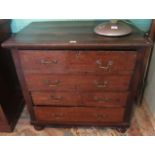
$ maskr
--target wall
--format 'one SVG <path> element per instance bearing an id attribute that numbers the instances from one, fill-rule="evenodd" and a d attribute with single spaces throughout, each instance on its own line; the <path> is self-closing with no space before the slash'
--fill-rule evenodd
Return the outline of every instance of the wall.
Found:
<path id="1" fill-rule="evenodd" d="M 23 28 L 30 23 L 34 21 L 47 21 L 50 19 L 15 19 L 13 20 L 12 21 L 12 26 L 11 24 L 12 30 L 14 33 L 15 33 L 19 31 Z M 131 21 L 141 29 L 144 31 L 147 31 L 149 28 L 151 20 L 149 19 L 132 19 Z"/>
<path id="2" fill-rule="evenodd" d="M 152 113 L 155 119 L 155 43 L 154 45 L 153 53 L 152 55 L 151 62 L 149 70 L 148 78 L 147 82 L 148 80 L 147 86 L 145 92 L 145 98 L 148 104 L 149 108 Z"/>

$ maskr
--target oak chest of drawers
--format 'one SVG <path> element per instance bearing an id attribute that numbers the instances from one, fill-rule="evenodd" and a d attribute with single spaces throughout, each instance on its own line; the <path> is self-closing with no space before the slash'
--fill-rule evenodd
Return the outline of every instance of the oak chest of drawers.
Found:
<path id="1" fill-rule="evenodd" d="M 11 49 L 18 76 L 20 81 L 31 118 L 31 123 L 38 129 L 46 125 L 51 125 L 55 124 L 64 125 L 95 125 L 121 127 L 128 127 L 130 123 L 130 119 L 132 112 L 133 103 L 137 101 L 142 85 L 146 67 L 148 54 L 147 49 L 151 47 L 151 42 L 146 38 L 145 38 L 143 33 L 135 27 L 133 27 L 133 33 L 129 36 L 114 38 L 105 37 L 94 34 L 93 29 L 100 21 L 78 22 L 52 22 L 32 23 L 15 36 L 3 43 L 3 46 Z"/>

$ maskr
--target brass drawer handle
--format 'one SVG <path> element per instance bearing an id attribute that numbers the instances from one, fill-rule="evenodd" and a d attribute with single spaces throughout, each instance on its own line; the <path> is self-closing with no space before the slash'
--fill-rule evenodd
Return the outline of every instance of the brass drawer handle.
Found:
<path id="1" fill-rule="evenodd" d="M 106 88 L 108 84 L 108 81 L 104 81 L 103 84 L 99 84 L 96 80 L 95 83 L 96 84 L 98 88 Z"/>
<path id="2" fill-rule="evenodd" d="M 102 120 L 107 118 L 108 116 L 104 114 L 94 114 L 94 115 L 98 120 Z"/>
<path id="3" fill-rule="evenodd" d="M 56 60 L 45 60 L 43 59 L 39 62 L 42 64 L 57 64 L 59 62 Z"/>
<path id="4" fill-rule="evenodd" d="M 49 80 L 45 80 L 44 83 L 48 85 L 50 87 L 57 86 L 62 82 L 59 80 L 55 80 L 55 82 L 54 83 L 50 83 Z"/>
<path id="5" fill-rule="evenodd" d="M 63 97 L 62 96 L 56 97 L 52 95 L 50 96 L 52 100 L 57 100 L 58 101 L 62 100 Z"/>
<path id="6" fill-rule="evenodd" d="M 109 98 L 102 98 L 94 97 L 94 100 L 100 102 L 110 102 L 112 100 Z"/>
<path id="7" fill-rule="evenodd" d="M 109 70 L 113 64 L 113 61 L 110 60 L 110 62 L 109 60 L 106 66 L 103 66 L 101 61 L 99 60 L 96 61 L 96 62 L 99 66 L 100 69 Z"/>

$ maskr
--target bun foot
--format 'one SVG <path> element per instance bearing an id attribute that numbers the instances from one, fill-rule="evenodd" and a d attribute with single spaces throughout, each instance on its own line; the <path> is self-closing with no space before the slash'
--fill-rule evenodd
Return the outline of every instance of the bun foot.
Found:
<path id="1" fill-rule="evenodd" d="M 44 129 L 44 126 L 40 125 L 34 125 L 34 129 L 39 131 Z"/>
<path id="2" fill-rule="evenodd" d="M 128 128 L 126 127 L 117 127 L 119 128 L 115 128 L 118 132 L 123 133 L 125 133 L 126 132 Z"/>

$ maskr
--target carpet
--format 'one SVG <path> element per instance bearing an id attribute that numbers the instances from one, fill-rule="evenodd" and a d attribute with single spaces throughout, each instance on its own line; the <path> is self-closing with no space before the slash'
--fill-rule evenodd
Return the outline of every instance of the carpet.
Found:
<path id="1" fill-rule="evenodd" d="M 29 119 L 29 115 L 27 110 L 25 107 L 20 118 L 14 130 L 14 132 L 10 133 L 0 133 L 0 136 L 151 136 L 155 135 L 155 131 L 153 127 L 153 125 L 151 121 L 149 112 L 147 106 L 145 102 L 142 102 L 144 103 L 140 106 L 134 106 L 133 114 L 131 122 L 131 125 L 125 133 L 121 133 L 114 129 L 102 127 L 56 127 L 50 126 L 52 127 L 46 127 L 44 130 L 38 131 L 35 130 L 31 124 L 30 126 Z"/>

